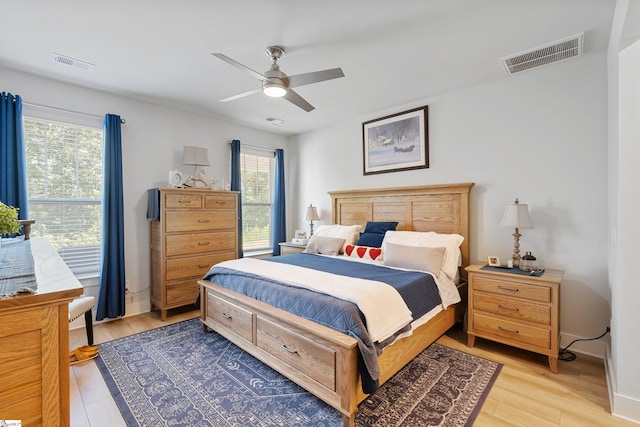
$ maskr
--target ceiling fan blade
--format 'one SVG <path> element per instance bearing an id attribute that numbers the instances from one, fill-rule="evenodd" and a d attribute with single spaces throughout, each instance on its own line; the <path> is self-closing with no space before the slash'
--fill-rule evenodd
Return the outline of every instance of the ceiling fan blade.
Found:
<path id="1" fill-rule="evenodd" d="M 307 112 L 314 110 L 315 108 L 297 93 L 291 89 L 288 89 L 286 93 L 283 97 L 290 102 Z"/>
<path id="2" fill-rule="evenodd" d="M 259 80 L 264 80 L 265 78 L 263 75 L 255 71 L 236 61 L 221 53 L 212 53 L 212 55 L 233 66 L 247 73 L 253 77 Z"/>
<path id="3" fill-rule="evenodd" d="M 262 92 L 262 88 L 258 88 L 248 91 L 229 97 L 222 99 L 219 100 L 219 102 L 226 102 L 230 101 L 244 97 L 258 93 Z"/>
<path id="4" fill-rule="evenodd" d="M 298 87 L 314 83 L 343 77 L 345 76 L 341 68 L 336 68 L 313 72 L 288 76 L 289 82 L 289 87 Z"/>

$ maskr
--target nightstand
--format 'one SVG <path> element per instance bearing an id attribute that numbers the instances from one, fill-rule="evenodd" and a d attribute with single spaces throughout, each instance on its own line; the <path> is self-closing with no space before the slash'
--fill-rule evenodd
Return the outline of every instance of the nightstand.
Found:
<path id="1" fill-rule="evenodd" d="M 288 242 L 282 242 L 284 243 L 279 243 L 280 247 L 281 255 L 286 255 L 295 254 L 303 252 L 306 248 L 306 245 L 292 244 L 294 243 Z"/>
<path id="2" fill-rule="evenodd" d="M 550 370 L 555 374 L 558 370 L 560 303 L 560 286 L 564 272 L 560 270 L 546 269 L 540 277 L 520 273 L 516 270 L 490 268 L 480 264 L 467 267 L 468 277 L 468 346 L 473 347 L 476 336 L 548 356 Z"/>

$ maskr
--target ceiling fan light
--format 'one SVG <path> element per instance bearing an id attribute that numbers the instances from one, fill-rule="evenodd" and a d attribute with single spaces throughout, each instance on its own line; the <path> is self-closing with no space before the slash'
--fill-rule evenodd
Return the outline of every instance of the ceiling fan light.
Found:
<path id="1" fill-rule="evenodd" d="M 271 97 L 281 97 L 285 95 L 287 91 L 285 86 L 279 83 L 275 82 L 265 82 L 262 89 L 264 94 Z"/>

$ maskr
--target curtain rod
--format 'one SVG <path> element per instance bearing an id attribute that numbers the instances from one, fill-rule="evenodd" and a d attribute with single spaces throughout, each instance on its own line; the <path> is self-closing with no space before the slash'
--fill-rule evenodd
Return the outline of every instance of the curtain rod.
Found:
<path id="1" fill-rule="evenodd" d="M 41 108 L 68 113 L 94 118 L 100 119 L 104 119 L 104 117 L 102 117 L 95 115 L 69 110 L 59 108 L 36 104 L 23 102 L 23 105 L 32 106 L 32 107 Z M 127 123 L 125 119 L 121 118 L 121 123 L 123 124 Z"/>
<path id="2" fill-rule="evenodd" d="M 266 151 L 273 153 L 277 149 L 272 149 L 256 146 L 245 144 L 241 143 L 241 148 L 244 147 L 252 148 L 254 149 Z M 229 141 L 229 144 L 232 144 L 233 141 Z"/>

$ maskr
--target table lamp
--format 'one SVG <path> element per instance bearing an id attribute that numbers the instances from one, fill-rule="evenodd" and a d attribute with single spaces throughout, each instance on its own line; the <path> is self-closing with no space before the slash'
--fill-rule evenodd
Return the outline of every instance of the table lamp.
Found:
<path id="1" fill-rule="evenodd" d="M 307 207 L 306 214 L 304 218 L 305 221 L 310 221 L 310 237 L 313 236 L 313 223 L 314 219 L 316 221 L 320 219 L 318 215 L 316 207 L 314 207 L 311 203 L 309 207 Z"/>
<path id="2" fill-rule="evenodd" d="M 185 184 L 190 185 L 187 183 L 192 182 L 191 186 L 195 186 L 196 181 L 201 181 L 206 187 L 207 184 L 197 171 L 198 166 L 209 166 L 208 152 L 209 151 L 205 148 L 194 146 L 184 146 L 183 157 L 182 163 L 186 165 L 194 165 L 194 171 L 192 175 L 185 182 Z"/>
<path id="3" fill-rule="evenodd" d="M 521 258 L 519 247 L 519 239 L 521 236 L 518 229 L 530 228 L 534 228 L 533 224 L 529 216 L 527 204 L 520 204 L 518 199 L 516 198 L 513 204 L 506 204 L 504 214 L 499 227 L 508 227 L 515 228 L 515 232 L 513 233 L 514 241 L 514 249 L 512 257 L 514 267 L 519 266 Z"/>

